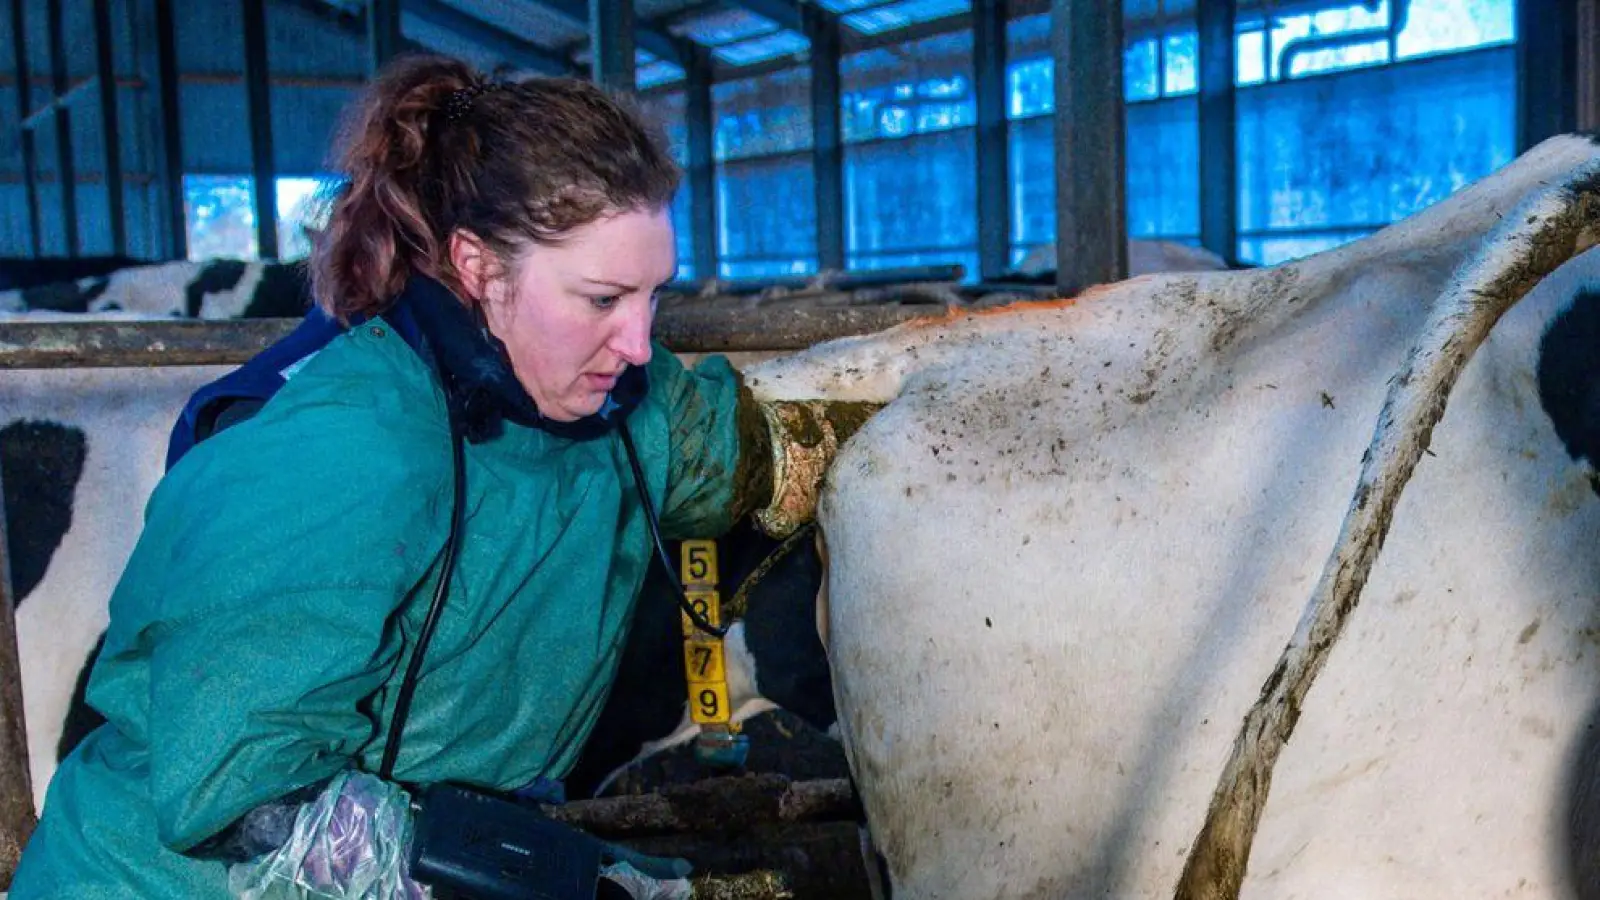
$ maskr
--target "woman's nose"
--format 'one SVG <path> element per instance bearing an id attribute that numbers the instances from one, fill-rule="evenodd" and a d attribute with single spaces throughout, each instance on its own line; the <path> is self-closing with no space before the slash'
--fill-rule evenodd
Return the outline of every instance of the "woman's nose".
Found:
<path id="1" fill-rule="evenodd" d="M 621 322 L 612 342 L 613 349 L 624 362 L 636 366 L 642 366 L 650 361 L 652 353 L 650 335 L 653 319 L 653 309 L 650 303 L 642 303 L 625 313 L 625 319 Z"/>

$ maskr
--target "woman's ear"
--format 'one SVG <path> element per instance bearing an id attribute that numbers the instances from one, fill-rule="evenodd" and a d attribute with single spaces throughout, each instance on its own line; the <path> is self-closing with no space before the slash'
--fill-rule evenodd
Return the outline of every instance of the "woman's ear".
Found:
<path id="1" fill-rule="evenodd" d="M 466 295 L 463 299 L 480 302 L 489 301 L 491 291 L 500 274 L 500 264 L 494 254 L 477 235 L 465 230 L 459 229 L 451 235 L 449 247 L 451 263 L 461 282 L 461 287 Z"/>

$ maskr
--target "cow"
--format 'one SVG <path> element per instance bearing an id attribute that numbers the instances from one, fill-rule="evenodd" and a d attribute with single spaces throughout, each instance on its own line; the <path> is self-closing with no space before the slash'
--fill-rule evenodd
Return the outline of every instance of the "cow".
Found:
<path id="1" fill-rule="evenodd" d="M 1364 240 L 1296 262 L 1250 271 L 1151 276 L 1096 289 L 1074 300 L 949 317 L 828 344 L 745 370 L 757 397 L 887 402 L 836 458 L 818 514 L 827 549 L 827 641 L 842 739 L 896 900 L 1163 896 L 1173 891 L 1242 717 L 1266 682 L 1334 543 L 1388 390 L 1408 388 L 1407 354 L 1446 287 L 1470 298 L 1484 272 L 1525 280 L 1594 241 L 1600 151 L 1587 135 L 1554 138 L 1462 192 Z M 1351 624 L 1298 714 L 1298 730 L 1279 761 L 1242 890 L 1245 897 L 1600 897 L 1600 478 L 1600 259 L 1588 253 L 1556 271 L 1500 321 L 1464 372 L 1404 497 Z M 1586 216 L 1579 238 L 1552 245 L 1531 236 L 1562 216 Z"/>
<path id="2" fill-rule="evenodd" d="M 310 293 L 306 270 L 303 263 L 268 263 L 221 259 L 202 262 L 179 261 L 137 266 L 77 280 L 48 283 L 0 292 L 0 313 L 47 311 L 70 313 L 99 313 L 118 312 L 140 316 L 219 319 L 226 318 L 300 317 L 310 308 Z"/>

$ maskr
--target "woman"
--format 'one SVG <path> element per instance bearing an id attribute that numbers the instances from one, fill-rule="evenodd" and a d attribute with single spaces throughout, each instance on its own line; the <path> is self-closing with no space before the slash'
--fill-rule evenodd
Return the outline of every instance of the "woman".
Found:
<path id="1" fill-rule="evenodd" d="M 368 90 L 341 143 L 345 185 L 312 262 L 316 299 L 326 313 L 354 326 L 304 363 L 258 414 L 191 449 L 151 496 L 145 530 L 111 601 L 111 624 L 87 696 L 108 720 L 59 768 L 10 897 L 227 897 L 227 867 L 203 852 L 253 809 L 307 795 L 347 769 L 379 772 L 406 664 L 440 578 L 455 501 L 451 419 L 464 435 L 464 523 L 442 614 L 421 668 L 391 776 L 407 786 L 452 781 L 506 792 L 567 772 L 603 706 L 651 548 L 646 519 L 617 428 L 624 421 L 666 537 L 720 535 L 736 517 L 780 497 L 769 520 L 808 516 L 817 476 L 772 485 L 773 470 L 817 471 L 814 446 L 808 466 L 784 464 L 785 421 L 805 411 L 753 403 L 726 361 L 712 358 L 691 373 L 649 341 L 656 289 L 676 271 L 668 206 L 680 173 L 632 111 L 589 84 L 561 79 L 494 84 L 452 59 L 424 58 L 399 62 Z M 418 350 L 395 332 L 400 318 L 415 322 L 425 339 Z"/>

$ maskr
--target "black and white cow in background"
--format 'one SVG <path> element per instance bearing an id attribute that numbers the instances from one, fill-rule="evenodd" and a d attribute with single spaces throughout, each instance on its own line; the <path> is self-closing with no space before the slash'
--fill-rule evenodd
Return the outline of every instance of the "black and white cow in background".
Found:
<path id="1" fill-rule="evenodd" d="M 271 263 L 219 260 L 203 262 L 178 261 L 135 266 L 64 281 L 38 282 L 40 272 L 57 272 L 76 262 L 92 273 L 100 267 L 99 261 L 37 260 L 30 269 L 23 261 L 11 261 L 7 280 L 21 283 L 17 288 L 0 291 L 0 313 L 47 312 L 74 313 L 123 313 L 146 316 L 217 319 L 232 318 L 299 317 L 311 306 L 306 266 L 301 262 Z"/>

